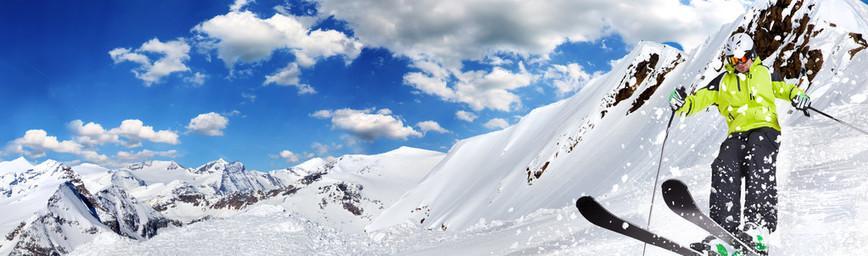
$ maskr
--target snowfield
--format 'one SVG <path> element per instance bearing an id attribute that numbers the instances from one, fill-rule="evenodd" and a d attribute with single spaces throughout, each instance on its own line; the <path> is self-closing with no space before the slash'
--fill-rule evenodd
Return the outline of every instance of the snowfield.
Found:
<path id="1" fill-rule="evenodd" d="M 71 167 L 85 189 L 68 185 L 70 175 L 54 161 L 33 165 L 22 158 L 0 163 L 0 235 L 0 254 L 27 254 L 35 249 L 60 248 L 74 255 L 642 255 L 643 244 L 589 224 L 574 207 L 576 198 L 591 194 L 609 210 L 633 223 L 645 224 L 652 196 L 656 196 L 650 230 L 685 245 L 704 238 L 706 233 L 666 209 L 661 194 L 652 195 L 658 159 L 670 110 L 665 98 L 679 85 L 694 90 L 716 77 L 723 41 L 736 31 L 756 32 L 758 27 L 779 26 L 761 42 L 765 65 L 777 68 L 790 82 L 809 81 L 814 107 L 863 129 L 868 129 L 868 43 L 858 39 L 868 34 L 868 6 L 856 0 L 798 0 L 759 4 L 732 23 L 722 27 L 697 48 L 685 53 L 664 45 L 641 41 L 605 75 L 597 78 L 573 97 L 533 110 L 512 127 L 459 141 L 446 153 L 403 147 L 379 155 L 349 155 L 334 159 L 313 159 L 294 167 L 266 172 L 246 170 L 241 163 L 219 160 L 191 169 L 172 162 L 151 161 L 112 171 L 89 163 Z M 810 118 L 793 111 L 787 101 L 777 101 L 782 133 L 777 175 L 779 190 L 779 226 L 770 239 L 771 255 L 856 255 L 868 250 L 868 136 L 814 113 Z M 676 177 L 689 185 L 699 206 L 707 211 L 711 164 L 726 133 L 725 123 L 713 108 L 702 114 L 674 120 L 665 152 L 660 181 Z M 36 216 L 54 211 L 69 215 L 94 229 L 67 227 L 61 232 L 38 236 L 15 230 L 34 230 Z M 143 224 L 117 230 L 106 219 L 139 219 Z M 58 192 L 63 192 L 66 212 L 46 204 Z M 649 246 L 646 255 L 673 255 L 667 251 Z M 155 236 L 134 235 L 160 225 Z M 134 211 L 112 211 L 110 205 L 126 205 Z M 72 242 L 39 238 L 74 237 Z M 804 77 L 796 74 L 803 67 L 809 71 Z"/>

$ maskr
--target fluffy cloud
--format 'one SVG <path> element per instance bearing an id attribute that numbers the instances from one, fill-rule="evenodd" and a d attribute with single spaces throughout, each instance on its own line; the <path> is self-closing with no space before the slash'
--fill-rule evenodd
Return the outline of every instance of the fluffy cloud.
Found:
<path id="1" fill-rule="evenodd" d="M 640 40 L 662 41 L 675 41 L 688 48 L 696 46 L 712 31 L 716 31 L 720 25 L 732 21 L 745 10 L 742 4 L 736 1 L 719 0 L 691 1 L 687 4 L 672 0 L 641 0 L 628 2 L 603 0 L 502 1 L 492 0 L 425 0 L 411 1 L 389 0 L 364 0 L 356 1 L 320 0 L 320 15 L 324 17 L 331 16 L 347 21 L 357 37 L 367 45 L 387 48 L 396 53 L 415 60 L 432 59 L 452 67 L 459 67 L 462 60 L 480 60 L 489 55 L 502 52 L 513 53 L 523 56 L 535 55 L 542 56 L 549 54 L 560 44 L 570 41 L 591 41 L 611 33 L 621 34 L 629 43 Z"/>
<path id="2" fill-rule="evenodd" d="M 229 120 L 225 117 L 217 113 L 213 112 L 208 113 L 200 114 L 191 120 L 187 126 L 188 132 L 192 132 L 201 134 L 209 136 L 223 136 L 223 130 L 228 126 Z"/>
<path id="3" fill-rule="evenodd" d="M 239 62 L 252 63 L 269 59 L 275 50 L 288 49 L 296 55 L 297 61 L 302 67 L 308 67 L 314 64 L 316 59 L 341 55 L 349 62 L 356 58 L 361 51 L 362 44 L 340 32 L 332 30 L 318 30 L 310 31 L 309 26 L 301 22 L 298 17 L 276 14 L 267 19 L 262 19 L 249 11 L 233 11 L 223 15 L 219 15 L 194 27 L 193 31 L 197 33 L 203 47 L 207 49 L 216 49 L 218 56 L 229 68 Z"/>
<path id="4" fill-rule="evenodd" d="M 89 146 L 100 145 L 107 143 L 115 143 L 124 145 L 128 147 L 136 147 L 141 146 L 141 141 L 150 141 L 156 143 L 175 144 L 179 143 L 178 134 L 170 130 L 161 130 L 157 131 L 151 126 L 146 126 L 141 120 L 133 119 L 129 119 L 121 122 L 120 126 L 108 130 L 104 129 L 102 125 L 92 122 L 85 123 L 81 120 L 72 120 L 67 126 L 71 131 L 76 142 Z"/>
<path id="5" fill-rule="evenodd" d="M 119 135 L 110 133 L 97 123 L 89 122 L 85 124 L 80 120 L 75 120 L 68 123 L 67 127 L 71 130 L 75 137 L 74 140 L 85 145 L 99 145 L 107 143 L 115 143 L 119 142 Z"/>
<path id="6" fill-rule="evenodd" d="M 474 113 L 461 110 L 460 110 L 455 113 L 457 119 L 468 122 L 472 122 L 478 118 Z"/>
<path id="7" fill-rule="evenodd" d="M 428 120 L 430 121 L 425 121 L 417 123 L 416 126 L 420 129 L 423 134 L 427 134 L 429 132 L 434 132 L 443 134 L 444 133 L 448 133 L 449 131 L 440 126 L 440 124 L 434 121 Z"/>
<path id="8" fill-rule="evenodd" d="M 91 150 L 86 150 L 81 144 L 68 140 L 63 141 L 59 140 L 54 136 L 49 136 L 45 130 L 37 129 L 33 129 L 25 132 L 24 136 L 16 139 L 8 143 L 6 151 L 26 155 L 33 157 L 43 157 L 49 151 L 77 155 L 89 161 L 96 162 L 108 161 L 108 157 Z"/>
<path id="9" fill-rule="evenodd" d="M 645 40 L 661 42 L 674 41 L 689 49 L 701 43 L 707 35 L 744 12 L 744 6 L 737 1 L 725 0 L 684 1 L 666 0 L 611 1 L 607 0 L 500 1 L 496 0 L 425 0 L 411 1 L 389 0 L 361 0 L 357 1 L 319 0 L 319 17 L 333 17 L 347 22 L 359 41 L 370 47 L 383 47 L 399 55 L 408 57 L 418 71 L 404 75 L 404 83 L 424 93 L 436 96 L 446 101 L 466 104 L 475 110 L 488 109 L 508 111 L 522 102 L 513 90 L 527 85 L 534 80 L 522 72 L 517 73 L 495 68 L 488 72 L 463 70 L 463 63 L 468 60 L 481 62 L 496 66 L 511 64 L 512 60 L 506 60 L 498 56 L 515 56 L 516 62 L 543 63 L 559 45 L 569 42 L 588 42 L 613 34 L 618 34 L 630 43 Z M 581 86 L 581 76 L 574 79 L 567 74 L 570 79 L 559 79 L 556 85 L 559 91 L 565 93 Z M 514 78 L 515 83 L 505 83 L 498 87 L 490 87 L 485 78 L 496 75 Z M 435 73 L 431 65 L 441 65 Z"/>
<path id="10" fill-rule="evenodd" d="M 298 162 L 300 160 L 298 155 L 288 150 L 283 150 L 279 153 L 279 157 L 290 163 Z"/>
<path id="11" fill-rule="evenodd" d="M 123 143 L 129 147 L 136 147 L 141 146 L 141 141 L 150 141 L 156 143 L 162 143 L 174 145 L 180 143 L 178 134 L 176 132 L 169 130 L 156 130 L 151 126 L 146 126 L 141 120 L 135 119 L 129 119 L 121 122 L 119 127 L 109 130 L 109 133 L 121 136 L 128 140 Z"/>
<path id="12" fill-rule="evenodd" d="M 293 86 L 298 88 L 298 94 L 302 95 L 305 94 L 315 94 L 316 90 L 312 86 L 305 84 L 301 84 L 299 77 L 301 73 L 296 63 L 289 63 L 287 66 L 273 74 L 265 76 L 267 77 L 263 84 L 268 85 L 273 84 L 285 86 Z"/>
<path id="13" fill-rule="evenodd" d="M 189 57 L 190 46 L 182 39 L 178 39 L 171 41 L 163 42 L 156 38 L 154 38 L 142 44 L 138 49 L 116 48 L 108 52 L 114 63 L 129 62 L 139 64 L 138 68 L 132 70 L 136 77 L 145 82 L 146 87 L 155 83 L 159 83 L 162 78 L 176 72 L 185 72 L 190 70 L 184 63 Z M 162 55 L 157 60 L 153 61 L 149 58 L 147 54 L 156 55 Z M 197 79 L 200 74 L 196 72 L 192 79 Z M 200 80 L 204 80 L 203 74 Z"/>
<path id="14" fill-rule="evenodd" d="M 69 154 L 77 156 L 84 160 L 110 167 L 119 167 L 123 165 L 121 161 L 138 161 L 155 157 L 168 157 L 173 158 L 176 154 L 176 150 L 160 151 L 142 150 L 138 152 L 132 152 L 120 151 L 116 153 L 116 160 L 98 152 L 98 146 L 109 143 L 123 145 L 129 147 L 140 147 L 142 141 L 151 141 L 156 143 L 179 144 L 177 133 L 169 130 L 156 131 L 150 126 L 145 126 L 141 120 L 130 119 L 122 122 L 120 126 L 108 130 L 98 123 L 75 120 L 69 122 L 67 126 L 72 134 L 73 140 L 60 140 L 54 136 L 50 136 L 45 130 L 37 129 L 28 130 L 22 137 L 10 141 L 6 147 L 6 153 L 15 153 L 38 158 L 43 157 L 49 152 Z"/>
<path id="15" fill-rule="evenodd" d="M 278 13 L 264 20 L 253 13 L 242 9 L 246 1 L 236 1 L 228 14 L 219 15 L 199 24 L 193 28 L 199 46 L 206 50 L 216 50 L 218 57 L 231 69 L 238 63 L 254 63 L 268 60 L 276 50 L 287 50 L 295 56 L 295 62 L 276 72 L 266 77 L 265 84 L 273 84 L 299 87 L 301 94 L 314 92 L 312 87 L 299 83 L 300 68 L 308 68 L 314 65 L 319 59 L 342 55 L 347 65 L 360 54 L 363 45 L 356 40 L 340 32 L 333 30 L 311 30 L 310 25 L 302 18 Z"/>
<path id="16" fill-rule="evenodd" d="M 505 119 L 499 118 L 493 118 L 484 124 L 484 128 L 485 127 L 489 129 L 503 129 L 509 126 L 509 124 Z"/>
<path id="17" fill-rule="evenodd" d="M 495 67 L 489 72 L 479 70 L 464 72 L 456 71 L 435 65 L 430 62 L 422 62 L 415 66 L 423 72 L 412 72 L 404 75 L 404 83 L 426 94 L 437 96 L 446 101 L 463 103 L 475 110 L 490 109 L 502 111 L 509 111 L 521 105 L 520 97 L 512 91 L 530 85 L 534 80 L 534 76 L 527 71 L 522 63 L 518 63 L 519 71 L 515 73 L 500 67 Z M 446 83 L 451 80 L 455 80 L 451 87 Z"/>
<path id="18" fill-rule="evenodd" d="M 593 74 L 586 73 L 582 66 L 576 63 L 572 63 L 565 65 L 559 65 L 555 64 L 550 66 L 544 75 L 544 78 L 550 81 L 555 88 L 557 95 L 562 96 L 572 92 L 575 92 L 579 90 L 593 78 L 602 74 L 598 72 Z"/>
<path id="19" fill-rule="evenodd" d="M 410 137 L 422 137 L 423 134 L 408 126 L 404 126 L 404 122 L 392 114 L 391 110 L 387 109 L 381 109 L 374 112 L 374 109 L 368 109 L 358 110 L 345 108 L 332 111 L 328 110 L 320 110 L 310 115 L 322 119 L 330 118 L 333 128 L 344 130 L 358 138 L 369 141 L 379 138 L 398 139 L 405 140 Z"/>
<path id="20" fill-rule="evenodd" d="M 63 153 L 75 153 L 81 150 L 82 146 L 76 142 L 70 141 L 60 141 L 54 136 L 49 136 L 45 130 L 37 129 L 26 131 L 24 136 L 14 140 L 12 144 L 15 146 L 16 150 L 20 152 L 24 150 L 25 147 L 34 149 L 38 151 L 43 151 L 48 150 Z"/>

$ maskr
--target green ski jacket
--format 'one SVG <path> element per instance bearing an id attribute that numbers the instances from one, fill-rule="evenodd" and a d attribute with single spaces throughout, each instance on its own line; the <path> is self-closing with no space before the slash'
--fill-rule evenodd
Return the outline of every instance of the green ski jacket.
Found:
<path id="1" fill-rule="evenodd" d="M 756 57 L 748 73 L 737 74 L 733 66 L 727 63 L 725 67 L 726 71 L 713 80 L 705 87 L 698 90 L 693 94 L 686 97 L 684 105 L 675 113 L 689 116 L 705 110 L 709 105 L 716 105 L 719 112 L 726 120 L 729 134 L 747 131 L 762 127 L 770 127 L 778 131 L 781 130 L 777 117 L 775 99 L 782 99 L 790 101 L 804 91 L 796 85 L 787 83 L 777 74 L 772 74 L 767 67 L 763 66 L 761 60 Z"/>

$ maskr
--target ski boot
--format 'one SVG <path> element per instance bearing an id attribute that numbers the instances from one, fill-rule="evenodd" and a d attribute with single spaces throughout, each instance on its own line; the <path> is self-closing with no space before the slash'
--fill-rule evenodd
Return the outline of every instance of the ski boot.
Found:
<path id="1" fill-rule="evenodd" d="M 747 236 L 750 236 L 744 240 L 750 239 L 754 247 L 753 249 L 762 255 L 768 255 L 769 246 L 768 245 L 768 237 L 770 233 L 767 227 L 760 226 L 751 222 L 747 222 L 749 223 L 745 223 L 742 229 Z"/>
<path id="2" fill-rule="evenodd" d="M 737 250 L 732 246 L 722 240 L 710 235 L 704 239 L 700 242 L 690 244 L 690 248 L 694 250 L 699 251 L 703 253 L 708 256 L 742 256 L 741 252 Z"/>

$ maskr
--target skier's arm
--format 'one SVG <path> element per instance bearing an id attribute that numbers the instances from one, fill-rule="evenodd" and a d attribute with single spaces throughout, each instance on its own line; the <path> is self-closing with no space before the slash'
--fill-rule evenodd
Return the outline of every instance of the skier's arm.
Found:
<path id="1" fill-rule="evenodd" d="M 777 73 L 772 73 L 772 86 L 774 94 L 776 98 L 782 99 L 790 101 L 800 94 L 805 94 L 805 91 L 794 84 L 786 83 L 781 76 Z"/>
<path id="2" fill-rule="evenodd" d="M 700 112 L 704 110 L 712 104 L 716 103 L 717 99 L 719 84 L 724 74 L 721 74 L 704 87 L 698 90 L 693 94 L 686 97 L 684 105 L 676 111 L 676 113 L 689 116 Z"/>

